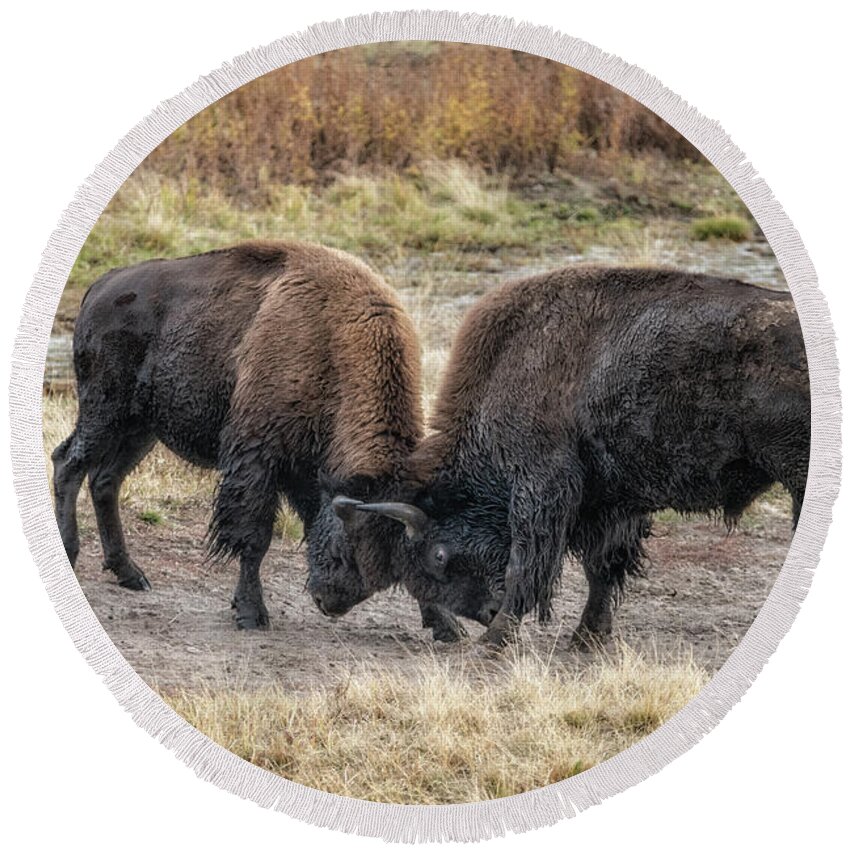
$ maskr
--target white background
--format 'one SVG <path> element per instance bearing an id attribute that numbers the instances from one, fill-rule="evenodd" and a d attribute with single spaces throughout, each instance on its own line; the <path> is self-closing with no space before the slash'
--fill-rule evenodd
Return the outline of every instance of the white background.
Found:
<path id="1" fill-rule="evenodd" d="M 75 650 L 48 602 L 20 531 L 8 467 L 8 416 L 1 416 L 0 494 L 3 521 L 0 647 L 3 654 L 0 711 L 2 831 L 8 846 L 46 847 L 53 842 L 90 847 L 277 846 L 303 841 L 327 847 L 377 847 L 379 842 L 318 830 L 238 799 L 196 779 L 189 769 L 133 724 Z M 23 298 L 50 233 L 75 189 L 119 138 L 156 105 L 230 57 L 319 21 L 372 10 L 405 9 L 411 2 L 317 0 L 288 9 L 284 3 L 145 0 L 141 3 L 87 2 L 6 6 L 3 28 L 2 235 L 5 270 L 0 288 L 0 337 L 4 388 L 8 385 L 8 362 Z M 800 231 L 818 270 L 837 326 L 842 362 L 849 363 L 850 305 L 847 254 L 846 31 L 827 2 L 796 3 L 792 16 L 775 3 L 687 2 L 523 2 L 455 3 L 438 0 L 438 7 L 516 16 L 576 35 L 641 66 L 723 125 L 755 163 Z M 529 835 L 499 839 L 498 847 L 653 847 L 837 846 L 846 840 L 845 810 L 848 790 L 846 611 L 850 595 L 848 500 L 844 496 L 811 592 L 794 627 L 747 696 L 702 743 L 653 778 L 566 823 Z"/>

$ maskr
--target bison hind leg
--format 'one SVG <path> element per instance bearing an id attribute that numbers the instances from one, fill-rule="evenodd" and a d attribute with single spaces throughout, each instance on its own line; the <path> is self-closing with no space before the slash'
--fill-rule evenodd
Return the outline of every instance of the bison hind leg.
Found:
<path id="1" fill-rule="evenodd" d="M 142 591 L 151 589 L 150 582 L 128 554 L 119 511 L 119 493 L 123 480 L 148 453 L 156 442 L 155 437 L 147 431 L 125 433 L 102 453 L 100 461 L 89 471 L 89 484 L 104 555 L 104 569 L 109 570 L 117 576 L 119 586 L 126 589 Z"/>
<path id="2" fill-rule="evenodd" d="M 623 597 L 629 577 L 642 575 L 645 558 L 644 540 L 650 534 L 651 522 L 647 515 L 637 515 L 632 517 L 605 520 L 583 528 L 576 533 L 577 550 L 588 582 L 588 597 L 579 623 L 572 637 L 571 646 L 584 650 L 593 649 L 603 644 L 613 631 L 614 614 Z"/>
<path id="3" fill-rule="evenodd" d="M 78 443 L 77 428 L 52 452 L 53 474 L 54 505 L 57 524 L 66 554 L 72 567 L 74 567 L 80 548 L 76 506 L 79 491 L 88 469 L 88 460 Z"/>

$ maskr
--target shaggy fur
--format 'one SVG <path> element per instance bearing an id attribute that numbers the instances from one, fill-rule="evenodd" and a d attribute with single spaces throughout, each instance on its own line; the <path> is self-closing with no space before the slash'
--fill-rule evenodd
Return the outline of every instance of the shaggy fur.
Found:
<path id="1" fill-rule="evenodd" d="M 567 553 L 582 561 L 590 592 L 576 635 L 583 642 L 610 633 L 614 608 L 627 577 L 640 571 L 652 513 L 668 507 L 683 512 L 723 511 L 730 523 L 773 482 L 780 482 L 792 494 L 795 523 L 804 497 L 810 445 L 810 408 L 805 348 L 791 297 L 729 279 L 665 270 L 578 267 L 513 282 L 483 297 L 468 314 L 455 340 L 433 419 L 433 431 L 407 461 L 408 484 L 399 496 L 427 513 L 427 528 L 411 542 L 396 534 L 406 582 L 419 598 L 453 606 L 453 587 L 477 575 L 503 601 L 484 638 L 498 645 L 508 640 L 517 622 L 534 607 L 545 620 Z"/>
<path id="2" fill-rule="evenodd" d="M 197 256 L 149 262 L 107 273 L 87 291 L 74 331 L 74 357 L 80 412 L 74 431 L 53 453 L 57 523 L 72 566 L 79 551 L 75 500 L 84 477 L 88 474 L 106 565 L 125 588 L 146 589 L 149 582 L 127 553 L 118 510 L 118 494 L 123 479 L 159 440 L 188 462 L 221 470 L 210 531 L 211 553 L 240 559 L 240 576 L 234 599 L 237 624 L 246 629 L 268 624 L 259 576 L 260 563 L 270 543 L 275 515 L 283 495 L 302 519 L 313 557 L 350 559 L 341 540 L 343 528 L 321 496 L 320 478 L 374 499 L 397 477 L 401 466 L 422 435 L 419 345 L 413 328 L 392 289 L 353 256 L 316 246 L 292 243 L 249 243 Z M 355 574 L 353 593 L 362 597 L 372 590 Z M 313 528 L 319 528 L 325 546 L 312 545 Z"/>

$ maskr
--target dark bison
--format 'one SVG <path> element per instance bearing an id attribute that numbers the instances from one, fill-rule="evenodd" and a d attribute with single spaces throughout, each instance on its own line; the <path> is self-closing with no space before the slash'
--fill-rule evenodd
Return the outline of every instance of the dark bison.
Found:
<path id="1" fill-rule="evenodd" d="M 142 591 L 151 585 L 126 551 L 117 498 L 122 481 L 159 440 L 188 462 L 221 471 L 210 528 L 211 553 L 240 558 L 240 575 L 233 602 L 239 628 L 258 628 L 269 624 L 259 574 L 282 496 L 303 520 L 310 558 L 324 571 L 340 558 L 354 571 L 346 596 L 363 598 L 375 589 L 364 583 L 321 482 L 332 482 L 364 499 L 380 497 L 422 435 L 419 351 L 414 329 L 392 290 L 356 258 L 333 250 L 297 243 L 251 243 L 182 259 L 153 261 L 107 273 L 86 292 L 74 332 L 74 359 L 80 410 L 74 431 L 53 453 L 56 520 L 72 566 L 79 550 L 75 499 L 87 474 L 106 563 L 121 586 Z M 457 629 L 454 618 L 424 607 L 422 620 L 444 638 Z M 337 600 L 314 594 L 320 607 L 331 614 L 339 609 Z"/>
<path id="2" fill-rule="evenodd" d="M 588 644 L 611 632 L 613 611 L 628 576 L 640 573 L 652 512 L 669 507 L 685 513 L 722 511 L 731 527 L 749 503 L 775 481 L 791 492 L 795 524 L 804 496 L 810 445 L 810 410 L 806 355 L 791 296 L 726 279 L 666 270 L 576 268 L 516 281 L 487 295 L 469 312 L 455 341 L 432 421 L 434 429 L 407 460 L 407 484 L 391 502 L 354 505 L 354 513 L 372 514 L 367 521 L 348 521 L 351 535 L 367 533 L 384 539 L 394 533 L 396 566 L 417 598 L 457 608 L 454 592 L 475 577 L 502 602 L 483 639 L 493 644 L 504 644 L 521 618 L 534 608 L 546 620 L 566 554 L 582 562 L 590 592 L 575 638 Z M 396 523 L 375 524 L 387 517 L 405 524 L 407 536 Z"/>

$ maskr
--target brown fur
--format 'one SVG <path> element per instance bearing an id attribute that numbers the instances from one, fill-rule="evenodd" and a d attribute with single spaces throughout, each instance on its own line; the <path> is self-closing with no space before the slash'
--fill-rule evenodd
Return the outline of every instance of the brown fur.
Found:
<path id="1" fill-rule="evenodd" d="M 393 475 L 422 435 L 420 356 L 417 335 L 394 290 L 352 255 L 312 245 L 285 243 L 248 243 L 234 252 L 244 266 L 252 262 L 269 268 L 261 304 L 235 352 L 237 378 L 231 405 L 231 418 L 246 428 L 245 438 L 270 428 L 291 442 L 285 448 L 298 455 L 322 454 L 326 471 L 335 478 L 344 480 L 359 476 L 374 478 Z"/>

